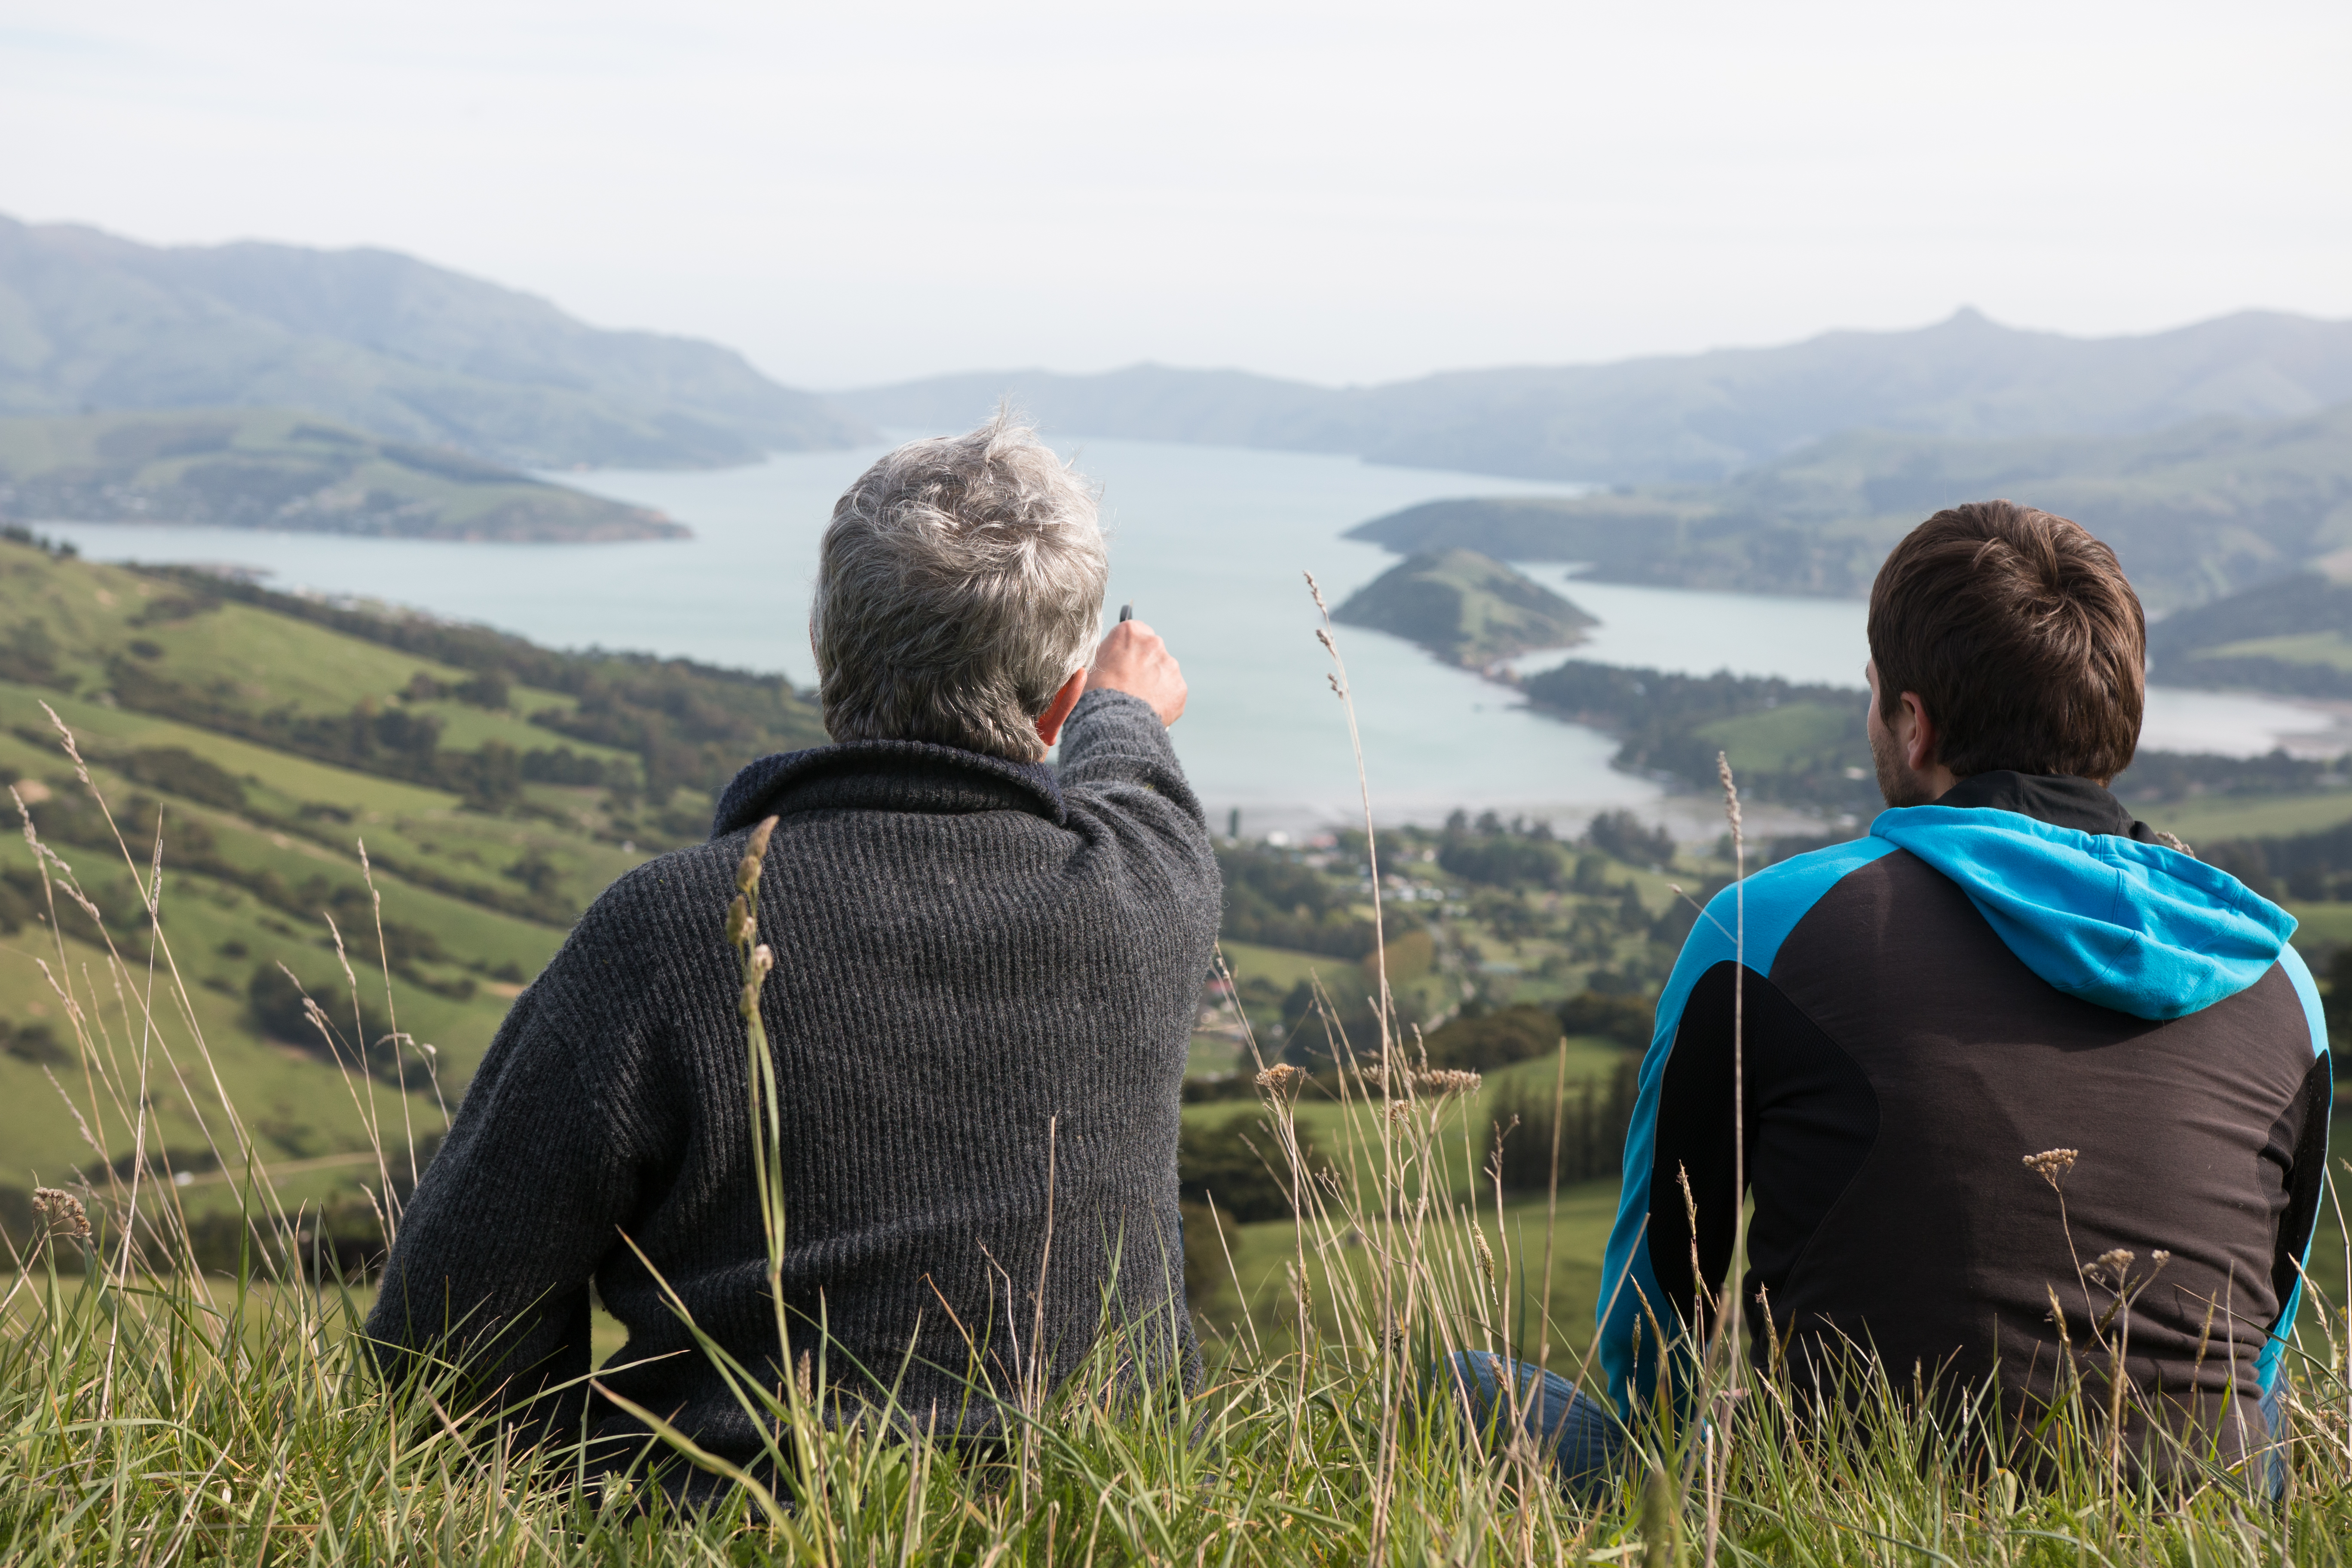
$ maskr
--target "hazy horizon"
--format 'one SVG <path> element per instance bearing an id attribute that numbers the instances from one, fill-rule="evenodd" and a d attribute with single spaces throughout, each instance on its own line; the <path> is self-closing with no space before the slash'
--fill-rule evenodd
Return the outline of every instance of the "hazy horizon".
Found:
<path id="1" fill-rule="evenodd" d="M 613 0 L 460 8 L 444 0 L 331 9 L 241 0 L 198 12 L 138 0 L 95 10 L 0 0 L 0 135 L 20 151 L 0 173 L 0 211 L 172 245 L 256 237 L 326 248 L 378 245 L 543 297 L 584 321 L 720 341 L 787 385 L 839 390 L 965 371 L 1039 367 L 1079 374 L 1150 361 L 1346 386 L 1490 365 L 1586 363 L 1928 325 L 1969 304 L 2007 325 L 2093 338 L 2158 331 L 2249 309 L 2352 318 L 2352 114 L 2331 76 L 2352 37 L 2352 14 L 2325 5 L 1996 6 L 1969 18 L 1822 3 L 1769 14 L 1725 5 L 1659 14 L 1485 5 L 1433 16 L 1408 6 L 1024 4 L 976 12 L 936 0 L 852 13 L 765 11 L 688 0 L 654 13 Z"/>

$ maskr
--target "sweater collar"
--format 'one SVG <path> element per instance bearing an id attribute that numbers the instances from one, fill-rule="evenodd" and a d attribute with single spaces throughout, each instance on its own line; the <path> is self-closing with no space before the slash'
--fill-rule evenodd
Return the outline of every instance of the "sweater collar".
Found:
<path id="1" fill-rule="evenodd" d="M 750 827 L 766 816 L 841 808 L 955 813 L 998 809 L 1027 810 L 1060 825 L 1066 823 L 1066 810 L 1055 771 L 1045 763 L 1022 763 L 944 745 L 905 740 L 871 740 L 828 745 L 761 758 L 741 769 L 723 792 L 715 812 L 713 838 Z"/>
<path id="2" fill-rule="evenodd" d="M 1934 803 L 1938 806 L 2002 810 L 2019 814 L 2050 825 L 2090 834 L 2117 836 L 2145 842 L 2156 841 L 2153 831 L 2137 820 L 2108 790 L 2089 779 L 2069 775 L 2032 775 L 2007 770 L 1993 770 L 1967 776 Z"/>

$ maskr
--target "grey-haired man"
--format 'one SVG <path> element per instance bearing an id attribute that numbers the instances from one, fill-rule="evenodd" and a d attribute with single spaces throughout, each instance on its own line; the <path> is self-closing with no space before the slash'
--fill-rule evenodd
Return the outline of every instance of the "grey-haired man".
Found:
<path id="1" fill-rule="evenodd" d="M 1187 695 L 1178 665 L 1146 625 L 1125 621 L 1096 646 L 1108 564 L 1091 492 L 1027 430 L 1002 417 L 966 436 L 912 443 L 884 457 L 840 499 L 824 538 L 811 626 L 830 746 L 753 762 L 723 793 L 711 841 L 637 868 L 604 893 L 502 1026 L 407 1213 L 368 1328 L 394 1373 L 428 1352 L 465 1369 L 468 1397 L 521 1407 L 542 1438 L 587 1440 L 591 1468 L 610 1468 L 648 1450 L 649 1426 L 588 1386 L 590 1282 L 630 1336 L 602 1384 L 734 1463 L 756 1461 L 762 1436 L 664 1296 L 674 1291 L 698 1327 L 768 1387 L 792 1373 L 781 1362 L 750 1142 L 745 1035 L 725 920 L 750 830 L 772 815 L 757 924 L 776 956 L 761 1006 L 780 1090 L 786 1242 L 781 1279 L 793 1365 L 809 1351 L 842 1415 L 889 1405 L 895 1419 L 947 1433 L 988 1434 L 1018 1388 L 1063 1377 L 1108 1342 L 1136 1379 L 1190 1376 L 1198 1361 L 1182 1291 L 1175 1160 L 1181 1073 L 1221 897 L 1209 831 L 1168 740 Z"/>

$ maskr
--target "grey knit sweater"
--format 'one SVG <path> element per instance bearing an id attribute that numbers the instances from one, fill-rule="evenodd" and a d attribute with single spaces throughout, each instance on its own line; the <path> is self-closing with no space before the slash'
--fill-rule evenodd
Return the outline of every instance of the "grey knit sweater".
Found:
<path id="1" fill-rule="evenodd" d="M 475 1394 L 524 1398 L 589 1372 L 589 1282 L 630 1335 L 605 1383 L 723 1455 L 750 1459 L 756 1430 L 662 1297 L 656 1270 L 702 1329 L 765 1382 L 782 1376 L 750 1151 L 745 1032 L 736 1012 L 740 976 L 722 928 L 749 826 L 779 815 L 760 890 L 760 930 L 777 957 L 761 1005 L 781 1088 L 787 1246 L 782 1276 L 795 1361 L 813 1351 L 832 1386 L 870 1401 L 891 1384 L 908 1419 L 946 1431 L 984 1433 L 1041 1352 L 1050 1377 L 1067 1374 L 1107 1332 L 1129 1330 L 1142 1374 L 1192 1373 L 1198 1359 L 1182 1295 L 1176 1163 L 1181 1076 L 1218 919 L 1220 886 L 1207 828 L 1156 713 L 1138 698 L 1090 692 L 1067 721 L 1059 772 L 914 742 L 858 742 L 768 758 L 743 770 L 723 797 L 712 840 L 636 868 L 599 898 L 502 1026 L 405 1215 L 368 1329 L 392 1372 L 423 1350 L 463 1364 Z M 579 1389 L 541 1398 L 531 1418 L 561 1437 L 585 1431 L 607 1455 L 638 1447 L 646 1428 L 614 1405 Z"/>

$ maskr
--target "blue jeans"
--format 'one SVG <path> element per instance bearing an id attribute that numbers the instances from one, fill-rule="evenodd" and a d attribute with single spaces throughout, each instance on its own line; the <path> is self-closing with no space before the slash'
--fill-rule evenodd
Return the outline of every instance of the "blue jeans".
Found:
<path id="1" fill-rule="evenodd" d="M 1482 1435 L 1499 1435 L 1502 1424 L 1515 1417 L 1547 1454 L 1564 1489 L 1580 1500 L 1592 1501 L 1605 1488 L 1626 1436 L 1613 1411 L 1558 1375 L 1482 1351 L 1455 1353 L 1449 1363 L 1458 1408 Z M 1511 1391 L 1507 1394 L 1499 1379 L 1510 1378 Z"/>

